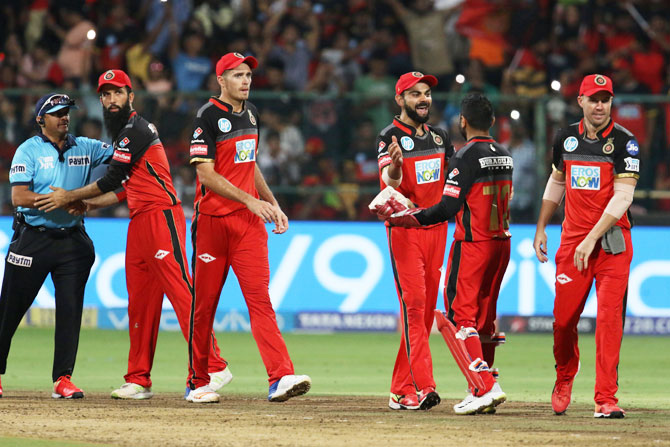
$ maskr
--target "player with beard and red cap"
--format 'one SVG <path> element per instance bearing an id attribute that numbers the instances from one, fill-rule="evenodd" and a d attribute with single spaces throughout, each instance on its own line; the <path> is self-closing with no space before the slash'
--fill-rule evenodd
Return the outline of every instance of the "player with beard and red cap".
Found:
<path id="1" fill-rule="evenodd" d="M 128 291 L 128 306 L 130 349 L 125 384 L 110 394 L 113 399 L 148 399 L 152 397 L 150 376 L 160 321 L 163 296 L 167 295 L 174 309 L 184 336 L 188 339 L 189 324 L 193 287 L 185 252 L 185 217 L 173 185 L 166 155 L 155 126 L 139 116 L 132 106 L 134 95 L 129 77 L 122 70 L 108 70 L 99 77 L 98 86 L 105 124 L 108 132 L 113 138 L 114 153 L 107 174 L 97 181 L 81 188 L 68 191 L 59 187 L 36 203 L 40 209 L 48 212 L 78 200 L 95 198 L 87 202 L 89 209 L 111 205 L 126 197 L 131 219 L 128 229 L 126 249 L 126 279 Z M 233 380 L 226 361 L 221 358 L 213 331 L 210 333 L 212 343 L 206 356 L 209 363 L 209 388 L 218 389 Z"/>
<path id="2" fill-rule="evenodd" d="M 402 337 L 393 372 L 389 405 L 391 409 L 426 410 L 440 403 L 440 397 L 435 390 L 429 341 L 429 335 L 433 323 L 447 236 L 447 221 L 425 228 L 404 228 L 387 226 L 387 235 L 400 307 Z M 416 205 L 426 207 L 440 200 L 444 183 L 444 172 L 449 158 L 455 152 L 447 131 L 427 124 L 431 103 L 431 88 L 438 84 L 434 76 L 409 71 L 397 80 L 395 101 L 402 111 L 389 126 L 382 130 L 377 139 L 377 152 L 381 188 L 392 186 Z"/>

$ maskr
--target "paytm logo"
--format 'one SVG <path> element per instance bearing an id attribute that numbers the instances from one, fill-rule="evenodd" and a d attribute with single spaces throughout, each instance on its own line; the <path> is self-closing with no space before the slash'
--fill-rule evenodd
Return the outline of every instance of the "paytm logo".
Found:
<path id="1" fill-rule="evenodd" d="M 415 169 L 417 181 L 417 184 L 421 184 L 434 182 L 439 181 L 441 172 L 441 158 L 435 158 L 433 159 L 423 160 L 415 162 Z"/>
<path id="2" fill-rule="evenodd" d="M 236 163 L 242 163 L 255 162 L 256 139 L 244 139 L 236 142 L 236 151 L 234 161 Z"/>
<path id="3" fill-rule="evenodd" d="M 600 171 L 600 167 L 596 166 L 580 166 L 576 165 L 571 167 L 571 185 L 572 189 L 593 190 L 600 190 L 600 182 L 601 178 Z"/>

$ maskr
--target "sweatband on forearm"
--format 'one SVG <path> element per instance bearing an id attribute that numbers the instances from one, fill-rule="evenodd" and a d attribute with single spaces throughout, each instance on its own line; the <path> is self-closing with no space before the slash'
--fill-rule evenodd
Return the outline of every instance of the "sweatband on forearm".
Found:
<path id="1" fill-rule="evenodd" d="M 565 181 L 561 182 L 557 181 L 552 175 L 547 182 L 545 190 L 543 196 L 543 200 L 547 200 L 555 203 L 560 204 L 563 198 L 565 191 Z"/>
<path id="2" fill-rule="evenodd" d="M 392 179 L 388 174 L 389 167 L 385 167 L 382 171 L 382 181 L 387 185 L 396 188 L 401 184 L 402 178 L 402 171 L 400 171 L 400 178 L 398 179 Z"/>
<path id="3" fill-rule="evenodd" d="M 613 186 L 614 194 L 608 203 L 604 211 L 604 212 L 617 218 L 617 219 L 621 218 L 631 205 L 633 198 L 635 186 L 627 183 L 615 182 Z"/>

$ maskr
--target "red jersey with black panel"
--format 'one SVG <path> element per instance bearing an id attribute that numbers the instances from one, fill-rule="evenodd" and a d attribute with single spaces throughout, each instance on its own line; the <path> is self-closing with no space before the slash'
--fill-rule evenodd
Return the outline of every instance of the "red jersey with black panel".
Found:
<path id="1" fill-rule="evenodd" d="M 258 114 L 254 105 L 246 101 L 241 112 L 234 113 L 232 106 L 213 96 L 208 102 L 198 110 L 193 127 L 193 133 L 190 148 L 190 163 L 208 162 L 213 163 L 215 171 L 240 189 L 257 198 L 259 197 L 255 184 L 255 169 L 258 146 Z M 247 207 L 242 203 L 225 198 L 204 187 L 198 179 L 194 208 L 201 213 L 214 216 L 223 216 Z"/>
<path id="2" fill-rule="evenodd" d="M 126 192 L 126 197 L 131 218 L 139 213 L 156 209 L 163 209 L 180 203 L 173 185 L 166 154 L 157 132 L 156 127 L 133 111 L 127 124 L 119 133 L 113 142 L 114 152 L 108 173 L 105 177 L 114 177 L 121 180 Z M 100 187 L 104 192 L 107 188 Z M 103 184 L 108 183 L 103 179 Z M 116 185 L 110 189 L 116 189 Z"/>
<path id="3" fill-rule="evenodd" d="M 553 143 L 553 168 L 566 175 L 565 208 L 565 216 L 562 229 L 562 243 L 580 243 L 599 220 L 614 193 L 613 186 L 615 178 L 632 178 L 639 179 L 640 166 L 639 145 L 632 133 L 612 120 L 598 133 L 595 139 L 588 139 L 583 120 L 564 129 L 559 130 Z M 625 229 L 632 228 L 630 217 L 626 212 L 615 225 Z"/>
<path id="4" fill-rule="evenodd" d="M 454 241 L 478 241 L 510 238 L 509 223 L 509 203 L 512 186 L 513 160 L 508 150 L 488 136 L 471 138 L 463 148 L 459 149 L 451 159 L 447 176 L 443 189 L 443 194 L 439 203 L 414 215 L 422 225 L 428 225 L 447 220 L 455 215 L 456 225 Z"/>
<path id="5" fill-rule="evenodd" d="M 426 207 L 436 203 L 441 198 L 444 181 L 444 171 L 447 167 L 449 157 L 453 156 L 454 148 L 448 133 L 444 130 L 427 124 L 422 125 L 424 132 L 422 136 L 417 135 L 415 128 L 402 122 L 396 117 L 391 125 L 382 130 L 376 141 L 381 190 L 387 187 L 381 179 L 382 169 L 391 164 L 391 158 L 388 151 L 388 147 L 392 142 L 392 136 L 396 137 L 403 154 L 402 181 L 397 190 L 414 203 L 422 207 Z"/>

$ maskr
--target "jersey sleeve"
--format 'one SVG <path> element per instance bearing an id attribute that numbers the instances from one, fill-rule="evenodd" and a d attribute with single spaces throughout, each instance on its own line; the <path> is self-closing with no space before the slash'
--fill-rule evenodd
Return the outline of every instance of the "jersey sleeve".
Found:
<path id="1" fill-rule="evenodd" d="M 77 137 L 77 144 L 82 144 L 91 155 L 91 167 L 93 168 L 108 162 L 113 155 L 114 151 L 113 147 L 109 144 L 101 141 L 84 137 Z"/>
<path id="2" fill-rule="evenodd" d="M 134 163 L 142 157 L 152 142 L 158 139 L 157 133 L 152 128 L 142 129 L 138 129 L 134 126 L 123 129 L 115 141 L 113 155 L 106 173 L 102 178 L 97 181 L 98 188 L 104 193 L 118 189 L 129 176 Z"/>
<path id="3" fill-rule="evenodd" d="M 438 128 L 438 132 L 443 139 L 445 146 L 445 161 L 447 161 L 455 154 L 455 149 L 452 141 L 448 132 L 444 129 Z"/>
<path id="4" fill-rule="evenodd" d="M 189 150 L 190 160 L 190 164 L 201 162 L 214 162 L 216 155 L 216 141 L 215 134 L 211 125 L 204 115 L 195 118 L 193 126 L 193 132 Z"/>
<path id="5" fill-rule="evenodd" d="M 34 158 L 28 150 L 26 150 L 24 145 L 20 145 L 17 149 L 13 158 L 9 172 L 9 181 L 12 186 L 23 185 L 31 185 L 35 173 Z"/>
<path id="6" fill-rule="evenodd" d="M 379 135 L 376 140 L 377 156 L 380 175 L 384 167 L 388 166 L 393 162 L 389 154 L 388 147 L 391 142 L 391 137 L 384 135 Z"/>
<path id="7" fill-rule="evenodd" d="M 463 205 L 467 195 L 475 180 L 477 175 L 476 168 L 464 157 L 460 158 L 452 158 L 440 202 L 414 215 L 422 225 L 430 225 L 445 221 L 457 214 Z"/>
<path id="8" fill-rule="evenodd" d="M 631 136 L 621 141 L 625 141 L 625 146 L 623 144 L 616 148 L 614 155 L 614 172 L 615 178 L 632 178 L 639 179 L 640 167 L 641 161 L 639 157 L 640 152 L 639 145 L 634 136 Z"/>
<path id="9" fill-rule="evenodd" d="M 560 172 L 564 172 L 563 149 L 564 144 L 566 135 L 562 129 L 559 129 L 554 138 L 552 145 L 552 165 L 554 169 Z"/>

